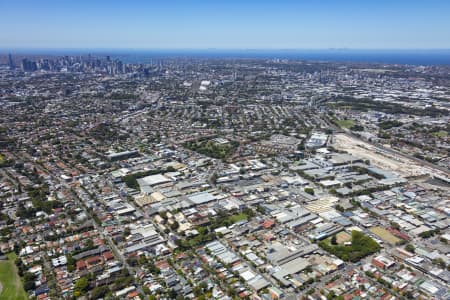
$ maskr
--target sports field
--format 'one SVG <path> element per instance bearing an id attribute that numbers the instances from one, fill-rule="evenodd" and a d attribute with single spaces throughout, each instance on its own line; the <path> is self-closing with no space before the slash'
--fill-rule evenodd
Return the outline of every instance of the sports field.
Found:
<path id="1" fill-rule="evenodd" d="M 17 273 L 17 269 L 15 263 L 16 255 L 13 253 L 8 253 L 8 260 L 4 261 L 0 261 L 0 280 L 2 287 L 0 299 L 5 300 L 24 300 L 28 299 L 28 294 L 24 291 L 21 280 Z"/>
<path id="2" fill-rule="evenodd" d="M 390 244 L 395 245 L 400 242 L 402 241 L 385 229 L 381 227 L 373 227 L 369 229 L 369 230 L 376 235 L 381 239 L 386 242 Z"/>
<path id="3" fill-rule="evenodd" d="M 345 244 L 343 243 L 347 242 L 351 241 L 351 235 L 344 231 L 342 231 L 336 234 L 336 242 L 339 244 Z"/>

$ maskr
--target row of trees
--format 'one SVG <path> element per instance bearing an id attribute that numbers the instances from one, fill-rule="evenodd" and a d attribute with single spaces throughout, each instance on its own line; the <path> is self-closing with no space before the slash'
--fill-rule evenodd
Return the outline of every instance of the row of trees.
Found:
<path id="1" fill-rule="evenodd" d="M 183 146 L 191 150 L 207 156 L 219 159 L 224 159 L 233 154 L 234 150 L 238 147 L 239 143 L 232 141 L 226 144 L 220 144 L 210 140 L 208 141 L 202 141 L 186 142 Z"/>
<path id="2" fill-rule="evenodd" d="M 98 299 L 107 296 L 111 296 L 113 291 L 116 291 L 124 288 L 132 284 L 134 281 L 133 277 L 128 273 L 128 270 L 123 269 L 120 275 L 114 280 L 113 285 L 109 286 L 95 286 L 96 282 L 95 275 L 91 273 L 85 276 L 81 277 L 75 282 L 73 296 L 78 297 L 90 293 L 89 299 Z"/>

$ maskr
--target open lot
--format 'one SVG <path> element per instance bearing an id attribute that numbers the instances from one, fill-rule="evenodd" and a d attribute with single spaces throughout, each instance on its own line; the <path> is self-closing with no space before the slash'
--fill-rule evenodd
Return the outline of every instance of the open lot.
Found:
<path id="1" fill-rule="evenodd" d="M 403 177 L 415 176 L 428 174 L 429 170 L 426 168 L 419 165 L 413 160 L 400 156 L 396 156 L 370 144 L 344 134 L 337 134 L 334 139 L 335 142 L 333 146 L 338 149 L 346 151 L 353 155 L 370 161 L 371 165 L 396 172 Z"/>
<path id="2" fill-rule="evenodd" d="M 17 273 L 17 269 L 14 263 L 16 256 L 14 253 L 11 253 L 7 255 L 9 260 L 4 261 L 0 261 L 0 281 L 2 285 L 2 290 L 0 295 L 0 299 L 5 300 L 24 300 L 28 299 L 28 294 L 24 291 L 21 280 Z"/>
<path id="3" fill-rule="evenodd" d="M 350 128 L 355 125 L 355 122 L 353 120 L 349 120 L 349 119 L 347 120 L 337 120 L 336 123 L 340 126 L 338 127 L 345 128 Z"/>
<path id="4" fill-rule="evenodd" d="M 351 241 L 351 235 L 344 231 L 342 231 L 337 234 L 336 235 L 336 241 L 338 244 L 342 244 L 346 242 Z"/>
<path id="5" fill-rule="evenodd" d="M 401 242 L 401 239 L 398 238 L 385 229 L 381 227 L 373 227 L 369 229 L 369 230 L 381 239 L 386 242 L 390 244 L 395 245 L 400 242 Z"/>

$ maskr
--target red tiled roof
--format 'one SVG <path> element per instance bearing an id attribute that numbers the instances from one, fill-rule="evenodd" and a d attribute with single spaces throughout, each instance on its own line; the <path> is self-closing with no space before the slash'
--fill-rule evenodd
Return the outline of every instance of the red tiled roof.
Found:
<path id="1" fill-rule="evenodd" d="M 114 259 L 114 258 L 113 254 L 109 251 L 107 251 L 103 253 L 103 258 L 104 256 L 105 260 L 109 260 Z"/>
<path id="2" fill-rule="evenodd" d="M 86 264 L 91 265 L 96 264 L 102 261 L 102 258 L 99 256 L 94 256 L 92 257 L 91 257 L 85 260 Z"/>
<path id="3" fill-rule="evenodd" d="M 76 266 L 78 270 L 86 268 L 86 265 L 84 261 L 83 260 L 79 260 L 76 262 Z"/>
<path id="4" fill-rule="evenodd" d="M 48 299 L 48 295 L 46 294 L 41 294 L 36 298 L 39 300 L 41 300 Z"/>
<path id="5" fill-rule="evenodd" d="M 132 291 L 134 292 L 130 292 L 127 296 L 129 298 L 133 298 L 137 296 L 138 296 L 138 292 L 136 291 Z"/>
<path id="6" fill-rule="evenodd" d="M 264 228 L 267 229 L 271 228 L 273 225 L 274 227 L 275 221 L 271 219 L 267 219 L 269 220 L 265 220 L 262 225 L 263 225 Z"/>

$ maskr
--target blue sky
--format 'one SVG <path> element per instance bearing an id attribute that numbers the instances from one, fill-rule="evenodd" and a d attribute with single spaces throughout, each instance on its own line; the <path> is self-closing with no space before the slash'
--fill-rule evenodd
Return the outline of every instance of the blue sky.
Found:
<path id="1" fill-rule="evenodd" d="M 214 0 L 205 1 L 187 0 L 136 1 L 92 0 L 33 0 L 29 1 L 13 0 L 0 0 L 0 48 L 86 48 L 201 49 L 211 48 L 228 49 L 315 49 L 338 48 L 373 49 L 411 49 L 450 48 L 450 0 L 325 0 L 296 1 L 280 0 L 228 0 L 224 1 Z"/>

